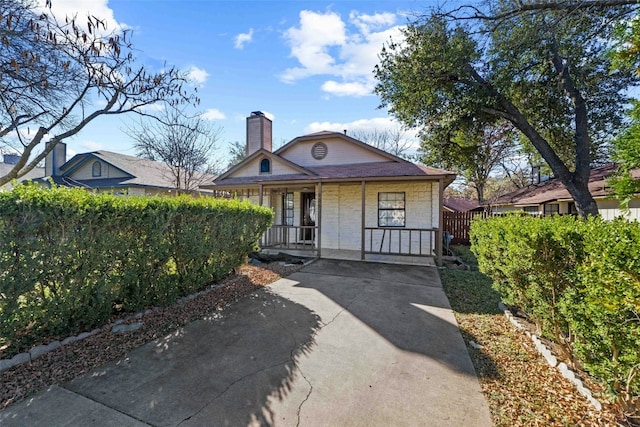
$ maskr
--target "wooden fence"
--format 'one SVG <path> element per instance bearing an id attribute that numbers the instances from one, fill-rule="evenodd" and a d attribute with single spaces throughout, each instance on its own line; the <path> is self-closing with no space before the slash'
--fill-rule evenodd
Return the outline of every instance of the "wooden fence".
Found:
<path id="1" fill-rule="evenodd" d="M 447 231 L 453 235 L 453 239 L 451 244 L 469 244 L 469 230 L 472 219 L 477 217 L 486 218 L 490 216 L 490 214 L 483 212 L 453 212 L 443 211 L 443 230 Z"/>

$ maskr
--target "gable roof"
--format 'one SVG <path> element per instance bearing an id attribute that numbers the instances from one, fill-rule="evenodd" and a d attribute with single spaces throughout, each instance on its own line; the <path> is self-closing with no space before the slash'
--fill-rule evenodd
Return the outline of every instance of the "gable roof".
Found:
<path id="1" fill-rule="evenodd" d="M 572 197 L 561 181 L 557 177 L 550 180 L 528 186 L 503 195 L 490 203 L 492 205 L 532 206 L 555 201 L 572 200 Z M 591 169 L 588 188 L 594 198 L 605 198 L 610 195 L 611 190 L 607 183 L 607 179 L 610 178 L 617 169 L 618 165 L 613 163 Z"/>
<path id="2" fill-rule="evenodd" d="M 259 157 L 264 157 L 268 158 L 272 161 L 280 162 L 299 172 L 299 174 L 306 176 L 311 176 L 314 174 L 307 169 L 299 165 L 281 157 L 276 154 L 264 149 L 260 149 L 244 159 L 239 163 L 228 170 L 224 173 L 215 178 L 215 180 L 221 180 L 226 179 L 245 166 L 254 160 Z"/>
<path id="3" fill-rule="evenodd" d="M 170 167 L 166 163 L 154 161 L 103 150 L 78 154 L 61 166 L 60 171 L 63 177 L 70 178 L 74 171 L 86 163 L 97 159 L 107 163 L 124 173 L 128 177 L 112 178 L 95 178 L 74 181 L 80 184 L 94 188 L 104 188 L 136 186 L 169 189 L 174 189 L 175 185 Z M 197 180 L 213 180 L 215 176 L 197 172 Z"/>
<path id="4" fill-rule="evenodd" d="M 328 131 L 322 131 L 297 137 L 275 151 L 274 153 L 280 156 L 295 145 L 302 142 L 316 140 L 320 138 L 333 138 L 340 139 L 348 143 L 356 145 L 386 158 L 392 161 L 404 161 L 404 159 L 365 143 L 357 139 L 351 137 L 343 133 Z"/>
<path id="5" fill-rule="evenodd" d="M 293 182 L 344 181 L 383 178 L 387 180 L 396 179 L 423 179 L 427 177 L 431 179 L 443 179 L 447 185 L 455 179 L 455 173 L 448 171 L 415 164 L 341 133 L 335 132 L 323 131 L 295 138 L 273 153 L 263 149 L 257 151 L 215 179 L 212 184 L 202 185 L 201 188 L 212 188 L 226 186 L 238 186 L 274 182 Z M 338 139 L 346 143 L 356 145 L 380 156 L 381 161 L 373 162 L 332 165 L 308 166 L 302 166 L 282 157 L 282 154 L 298 144 L 330 137 Z M 259 157 L 265 157 L 288 166 L 297 173 L 285 174 L 254 174 L 250 176 L 232 176 Z"/>

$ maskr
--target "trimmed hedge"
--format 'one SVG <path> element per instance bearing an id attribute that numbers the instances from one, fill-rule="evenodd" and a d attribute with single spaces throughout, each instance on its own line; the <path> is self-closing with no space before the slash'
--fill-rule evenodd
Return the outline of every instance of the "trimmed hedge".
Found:
<path id="1" fill-rule="evenodd" d="M 473 253 L 478 257 L 479 269 L 494 280 L 494 285 L 506 303 L 520 308 L 536 323 L 543 334 L 564 346 L 565 350 L 607 386 L 612 395 L 630 413 L 640 410 L 640 223 L 622 220 L 606 221 L 596 217 L 585 220 L 568 216 L 558 216 L 542 218 L 509 215 L 472 222 L 470 233 Z"/>
<path id="2" fill-rule="evenodd" d="M 62 336 L 102 325 L 117 311 L 135 311 L 145 307 L 168 305 L 177 299 L 221 278 L 242 262 L 272 221 L 272 213 L 269 209 L 233 200 L 183 197 L 118 197 L 107 194 L 94 194 L 82 189 L 54 188 L 48 189 L 30 185 L 21 185 L 8 192 L 0 193 L 0 344 L 8 347 L 8 353 L 24 350 L 43 337 Z"/>

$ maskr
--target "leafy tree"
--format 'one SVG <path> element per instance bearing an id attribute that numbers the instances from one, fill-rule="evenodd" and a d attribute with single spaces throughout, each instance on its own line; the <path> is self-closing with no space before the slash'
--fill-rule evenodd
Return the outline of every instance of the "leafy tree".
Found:
<path id="1" fill-rule="evenodd" d="M 634 195 L 640 192 L 640 177 L 632 173 L 633 169 L 640 168 L 640 101 L 634 101 L 633 107 L 629 113 L 631 119 L 631 123 L 624 133 L 614 140 L 613 147 L 613 157 L 619 164 L 619 168 L 615 177 L 610 179 L 610 183 L 623 209 L 627 209 Z M 612 49 L 613 66 L 617 68 L 628 69 L 640 75 L 640 19 L 636 18 L 618 27 L 617 42 Z"/>
<path id="2" fill-rule="evenodd" d="M 435 164 L 441 167 L 458 171 L 466 184 L 475 190 L 477 199 L 480 203 L 485 200 L 485 187 L 490 177 L 502 165 L 506 158 L 512 156 L 516 145 L 515 132 L 508 122 L 503 121 L 494 125 L 490 125 L 478 122 L 471 122 L 470 125 L 443 137 L 435 134 L 427 135 L 423 141 L 422 148 L 424 154 L 422 160 L 426 164 Z"/>
<path id="3" fill-rule="evenodd" d="M 632 9 L 606 8 L 597 10 L 586 9 L 580 13 L 571 14 L 555 10 L 539 10 L 503 16 L 499 21 L 461 21 L 455 16 L 439 13 L 420 18 L 408 26 L 404 32 L 405 40 L 401 43 L 390 42 L 381 52 L 381 61 L 374 71 L 378 81 L 375 91 L 381 98 L 381 105 L 405 125 L 420 128 L 423 135 L 433 140 L 465 129 L 474 121 L 489 123 L 497 119 L 505 119 L 523 134 L 571 194 L 581 215 L 597 214 L 597 206 L 588 189 L 591 162 L 599 151 L 619 129 L 623 120 L 622 106 L 627 101 L 623 91 L 638 81 L 637 75 L 624 70 L 610 71 L 611 59 L 607 54 L 614 27 L 610 25 Z M 496 16 L 517 8 L 520 3 L 514 0 L 495 0 L 488 4 L 488 15 Z"/>
<path id="4" fill-rule="evenodd" d="M 211 157 L 216 148 L 216 143 L 221 129 L 209 125 L 204 119 L 197 116 L 187 116 L 183 110 L 176 108 L 167 109 L 157 118 L 141 118 L 136 125 L 129 126 L 126 130 L 127 134 L 134 139 L 134 147 L 140 157 L 166 163 L 175 189 L 188 191 L 197 190 L 200 185 L 211 180 L 211 174 L 216 172 L 217 168 Z"/>
<path id="5" fill-rule="evenodd" d="M 246 145 L 238 141 L 230 143 L 229 153 L 230 159 L 227 165 L 227 170 L 238 164 L 247 157 Z"/>
<path id="6" fill-rule="evenodd" d="M 24 175 L 42 161 L 57 143 L 80 132 L 86 125 L 101 116 L 133 112 L 144 115 L 144 107 L 157 103 L 172 105 L 199 102 L 194 94 L 183 87 L 187 80 L 186 75 L 174 68 L 168 68 L 154 74 L 135 62 L 129 32 L 107 33 L 105 22 L 96 17 L 88 16 L 85 28 L 75 18 L 69 17 L 61 23 L 52 14 L 38 11 L 30 0 L 0 0 L 0 145 L 19 151 L 22 157 L 7 175 L 0 177 L 0 185 Z"/>

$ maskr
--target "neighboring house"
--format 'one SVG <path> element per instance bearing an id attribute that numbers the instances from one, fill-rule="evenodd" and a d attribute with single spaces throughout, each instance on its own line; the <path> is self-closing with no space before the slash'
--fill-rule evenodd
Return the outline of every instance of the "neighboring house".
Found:
<path id="1" fill-rule="evenodd" d="M 262 238 L 261 247 L 282 250 L 312 250 L 322 257 L 352 259 L 372 259 L 418 263 L 427 263 L 442 252 L 442 205 L 444 188 L 454 180 L 455 174 L 447 171 L 414 164 L 361 142 L 342 133 L 320 132 L 296 138 L 274 152 L 271 139 L 272 123 L 262 112 L 254 112 L 247 120 L 247 157 L 204 188 L 227 191 L 239 198 L 272 208 L 275 214 L 274 224 Z"/>
<path id="2" fill-rule="evenodd" d="M 17 154 L 3 154 L 3 161 L 0 165 L 0 176 L 4 176 L 8 174 L 19 160 L 21 156 Z M 17 182 L 23 182 L 27 181 L 34 180 L 41 178 L 45 175 L 45 169 L 41 167 L 36 167 L 23 176 L 17 179 Z M 13 183 L 8 183 L 4 185 L 3 184 L 2 189 L 9 190 L 13 188 Z"/>
<path id="3" fill-rule="evenodd" d="M 520 210 L 533 215 L 572 214 L 577 212 L 573 201 L 569 193 L 559 179 L 553 177 L 552 179 L 520 189 L 504 195 L 493 201 L 489 207 L 492 213 L 501 213 L 516 210 Z M 623 215 L 630 219 L 640 220 L 640 194 L 630 202 L 628 215 L 620 210 L 618 201 L 613 198 L 611 189 L 606 182 L 615 172 L 617 168 L 617 164 L 608 164 L 592 169 L 589 182 L 589 189 L 597 204 L 600 215 L 606 219 L 612 219 L 618 216 Z M 634 177 L 640 178 L 640 170 L 633 170 Z"/>
<path id="4" fill-rule="evenodd" d="M 446 212 L 468 212 L 483 211 L 484 207 L 480 205 L 477 200 L 468 199 L 460 197 L 445 197 L 443 202 L 443 206 Z"/>
<path id="5" fill-rule="evenodd" d="M 103 192 L 110 192 L 123 195 L 144 195 L 177 194 L 176 186 L 172 171 L 167 164 L 103 150 L 78 154 L 66 162 L 66 144 L 59 142 L 46 159 L 45 164 L 46 176 L 39 181 L 44 182 L 51 180 L 58 185 L 73 187 L 81 187 Z M 199 174 L 197 184 L 211 181 L 216 176 Z M 201 193 L 200 189 L 188 191 L 180 189 L 179 193 Z M 207 194 L 213 194 L 209 191 L 203 192 Z"/>

